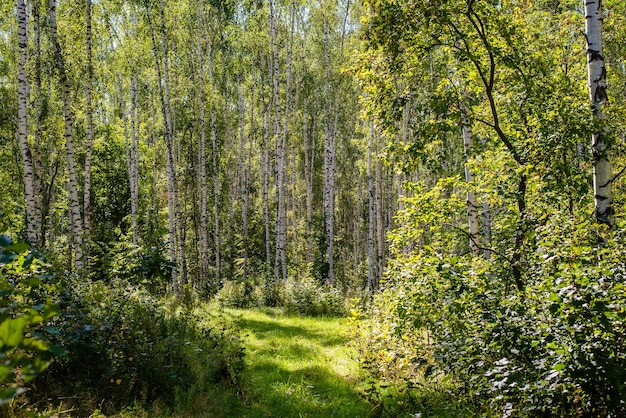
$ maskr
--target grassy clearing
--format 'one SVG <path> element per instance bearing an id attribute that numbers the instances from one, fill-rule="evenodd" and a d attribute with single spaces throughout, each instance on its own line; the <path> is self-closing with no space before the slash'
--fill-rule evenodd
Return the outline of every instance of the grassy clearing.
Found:
<path id="1" fill-rule="evenodd" d="M 347 341 L 345 320 L 334 318 L 316 318 L 285 316 L 274 310 L 238 310 L 228 309 L 221 312 L 241 333 L 245 348 L 245 368 L 242 372 L 239 386 L 240 392 L 239 397 L 231 390 L 221 391 L 210 405 L 190 405 L 186 412 L 195 416 L 228 417 L 364 417 L 370 414 L 372 407 L 355 390 L 358 368 L 346 345 Z"/>

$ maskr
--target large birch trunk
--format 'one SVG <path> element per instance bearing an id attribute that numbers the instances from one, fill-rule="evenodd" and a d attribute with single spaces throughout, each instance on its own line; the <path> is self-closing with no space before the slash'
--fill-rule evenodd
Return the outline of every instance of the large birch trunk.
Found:
<path id="1" fill-rule="evenodd" d="M 58 38 L 57 30 L 56 9 L 56 0 L 49 0 L 49 15 L 51 35 L 54 47 L 54 54 L 61 87 L 63 92 L 64 130 L 68 171 L 69 206 L 72 241 L 74 245 L 74 261 L 77 271 L 81 272 L 84 268 L 82 234 L 82 226 L 78 193 L 78 186 L 75 166 L 74 149 L 73 114 L 71 107 L 71 88 L 69 80 L 67 76 L 64 57 Z"/>
<path id="2" fill-rule="evenodd" d="M 175 291 L 178 291 L 180 283 L 177 249 L 177 230 L 175 216 L 175 203 L 174 196 L 176 190 L 174 186 L 175 182 L 175 175 L 173 153 L 173 145 L 171 121 L 171 116 L 169 104 L 169 83 L 168 74 L 165 70 L 167 67 L 167 57 L 164 53 L 164 71 L 162 76 L 161 66 L 149 5 L 147 0 L 144 3 L 150 31 L 158 79 L 159 91 L 164 127 L 167 150 L 166 161 L 166 169 L 168 181 L 168 228 L 170 256 L 172 263 L 172 285 Z M 162 12 L 162 43 L 167 41 L 165 32 L 164 21 L 164 12 Z M 162 52 L 167 52 L 167 47 L 162 44 Z"/>
<path id="3" fill-rule="evenodd" d="M 36 219 L 36 207 L 33 158 L 28 141 L 28 132 L 27 105 L 29 93 L 29 87 L 26 69 L 28 54 L 28 41 L 27 14 L 24 0 L 17 0 L 18 24 L 18 45 L 19 49 L 18 62 L 18 141 L 23 164 L 24 178 L 24 189 L 26 206 L 27 240 L 32 245 L 38 244 L 38 236 L 39 226 Z"/>
<path id="4" fill-rule="evenodd" d="M 605 116 L 602 111 L 603 104 L 608 101 L 607 94 L 606 68 L 603 55 L 602 28 L 603 17 L 601 0 L 586 0 L 584 4 L 586 21 L 585 30 L 587 45 L 588 79 L 589 92 L 595 120 L 604 120 Z M 612 184 L 613 180 L 608 149 L 604 132 L 600 130 L 592 135 L 592 148 L 594 160 L 593 178 L 595 211 L 595 216 L 598 223 L 607 225 L 611 229 L 615 226 L 612 196 Z"/>

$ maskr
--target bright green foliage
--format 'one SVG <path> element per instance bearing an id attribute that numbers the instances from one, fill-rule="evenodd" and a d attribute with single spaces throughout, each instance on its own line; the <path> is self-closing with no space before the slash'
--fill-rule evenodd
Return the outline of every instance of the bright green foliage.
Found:
<path id="1" fill-rule="evenodd" d="M 397 218 L 398 226 L 389 236 L 392 254 L 381 294 L 375 296 L 360 337 L 364 364 L 374 375 L 406 392 L 409 398 L 420 399 L 420 386 L 433 384 L 477 406 L 483 415 L 516 416 L 554 415 L 619 416 L 624 414 L 626 345 L 623 340 L 626 296 L 623 286 L 623 224 L 604 242 L 589 217 L 593 214 L 590 154 L 591 132 L 600 128 L 592 125 L 586 86 L 584 24 L 579 2 L 409 1 L 374 1 L 365 20 L 368 48 L 358 62 L 364 65 L 357 72 L 367 93 L 365 107 L 383 129 L 389 144 L 388 159 L 402 162 L 407 172 L 422 172 L 421 181 L 410 187 Z M 479 238 L 486 258 L 469 254 L 465 190 L 473 189 L 485 205 L 479 205 L 479 215 L 488 215 Z M 618 3 L 610 2 L 609 8 L 607 53 L 612 57 L 615 96 L 623 97 L 620 43 Z M 623 150 L 617 140 L 625 132 L 622 103 L 608 109 L 607 135 L 612 138 L 611 159 L 623 164 Z M 460 142 L 462 113 L 475 134 L 474 146 L 465 156 Z M 619 171 L 614 181 L 618 214 L 622 212 L 623 188 Z M 464 162 L 474 175 L 473 185 L 460 180 Z M 385 393 L 379 386 L 373 393 Z"/>
<path id="2" fill-rule="evenodd" d="M 7 236 L 0 234 L 0 404 L 6 404 L 16 395 L 28 390 L 25 386 L 49 367 L 56 356 L 66 355 L 66 350 L 59 345 L 50 344 L 50 339 L 58 334 L 58 330 L 50 325 L 52 318 L 59 314 L 59 306 L 53 302 L 53 298 L 58 295 L 57 287 L 48 271 L 47 266 L 39 254 L 27 244 L 15 243 Z"/>

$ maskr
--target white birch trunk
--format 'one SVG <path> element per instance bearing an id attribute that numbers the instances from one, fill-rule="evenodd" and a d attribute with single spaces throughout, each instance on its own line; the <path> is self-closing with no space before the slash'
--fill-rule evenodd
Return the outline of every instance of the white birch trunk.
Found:
<path id="1" fill-rule="evenodd" d="M 178 280 L 174 285 L 174 289 L 179 292 L 183 285 L 187 284 L 187 271 L 185 251 L 185 234 L 181 207 L 179 202 L 177 176 L 174 149 L 174 132 L 170 99 L 169 64 L 169 52 L 165 18 L 165 9 L 164 0 L 160 0 L 161 28 L 161 34 L 162 40 L 161 45 L 163 56 L 163 82 L 165 98 L 166 138 L 168 145 L 168 157 L 170 168 L 168 172 L 168 183 L 170 183 L 174 210 L 174 230 L 175 240 L 174 245 L 180 261 L 180 276 Z"/>
<path id="2" fill-rule="evenodd" d="M 85 250 L 89 253 L 89 242 L 91 234 L 91 171 L 92 156 L 94 129 L 93 122 L 93 103 L 92 99 L 93 79 L 92 38 L 92 0 L 86 0 L 86 42 L 87 64 L 87 77 L 85 89 L 86 99 L 86 125 L 87 131 L 86 136 L 84 174 L 83 207 L 83 211 L 84 217 L 83 221 L 85 244 Z"/>
<path id="3" fill-rule="evenodd" d="M 136 75 L 131 78 L 131 140 L 129 154 L 129 175 L 131 198 L 131 225 L 133 241 L 134 245 L 138 245 L 138 217 L 139 195 L 139 184 L 138 180 L 139 176 L 139 158 L 138 153 L 139 149 L 140 129 L 139 104 L 138 91 L 138 79 Z"/>
<path id="4" fill-rule="evenodd" d="M 284 219 L 285 203 L 284 188 L 285 140 L 281 134 L 281 124 L 282 120 L 281 113 L 280 86 L 279 77 L 279 58 L 277 42 L 276 25 L 276 13 L 274 0 L 269 0 L 270 26 L 270 32 L 272 52 L 272 78 L 274 90 L 273 102 L 275 110 L 274 128 L 274 132 L 276 143 L 276 181 L 277 201 L 278 205 L 276 217 L 276 250 L 274 268 L 274 278 L 277 282 L 281 279 L 286 280 L 286 274 L 285 230 Z"/>
<path id="5" fill-rule="evenodd" d="M 43 168 L 42 156 L 43 120 L 44 120 L 43 107 L 44 99 L 42 85 L 42 71 L 41 36 L 40 13 L 40 5 L 37 1 L 32 7 L 35 49 L 35 103 L 34 101 L 36 122 L 34 144 L 34 185 L 36 220 L 38 226 L 38 244 L 39 248 L 45 248 L 46 231 L 44 219 L 44 189 L 42 172 Z"/>
<path id="6" fill-rule="evenodd" d="M 28 57 L 28 31 L 27 24 L 28 18 L 25 5 L 23 0 L 17 0 L 18 24 L 18 46 L 19 50 L 18 61 L 18 141 L 23 164 L 24 178 L 23 177 L 26 208 L 27 240 L 32 245 L 38 244 L 38 236 L 39 226 L 36 219 L 36 207 L 33 158 L 28 141 L 28 130 L 27 107 L 29 92 L 29 87 L 26 69 Z"/>
<path id="7" fill-rule="evenodd" d="M 478 255 L 480 251 L 480 234 L 476 194 L 474 190 L 474 176 L 470 168 L 468 163 L 473 145 L 473 135 L 469 120 L 466 113 L 464 106 L 461 106 L 462 116 L 462 132 L 464 148 L 464 153 L 465 161 L 464 165 L 465 171 L 465 180 L 468 186 L 466 197 L 466 209 L 468 218 L 469 232 L 469 246 L 471 251 L 474 255 Z"/>
<path id="8" fill-rule="evenodd" d="M 375 291 L 378 286 L 378 275 L 376 249 L 376 243 L 375 230 L 376 226 L 375 207 L 375 199 L 373 181 L 372 156 L 373 150 L 374 125 L 372 121 L 370 121 L 370 127 L 368 147 L 367 185 L 368 193 L 368 236 L 367 240 L 368 256 L 368 288 L 371 294 Z"/>
<path id="9" fill-rule="evenodd" d="M 324 202 L 324 221 L 327 244 L 326 246 L 327 280 L 330 285 L 334 285 L 334 263 L 333 250 L 334 232 L 333 228 L 334 214 L 334 196 L 332 182 L 334 177 L 333 166 L 333 139 L 331 130 L 330 113 L 330 83 L 329 32 L 328 23 L 325 19 L 324 26 L 324 49 L 325 71 L 324 96 Z"/>
<path id="10" fill-rule="evenodd" d="M 214 220 L 214 242 L 215 250 L 216 284 L 216 290 L 221 284 L 221 231 L 219 214 L 221 185 L 220 178 L 220 174 L 218 158 L 217 135 L 217 123 L 216 106 L 214 102 L 211 105 L 211 131 L 212 155 L 214 206 L 213 210 Z M 215 94 L 214 87 L 215 82 L 213 76 L 212 67 L 212 63 L 209 63 L 209 76 L 213 94 Z M 209 51 L 209 60 L 211 56 L 211 51 Z"/>
<path id="11" fill-rule="evenodd" d="M 205 107 L 204 59 L 204 54 L 202 46 L 201 15 L 200 1 L 196 0 L 197 26 L 197 41 L 199 93 L 199 109 L 200 137 L 198 161 L 199 171 L 199 216 L 200 220 L 199 231 L 199 258 L 200 276 L 203 283 L 208 279 L 208 262 L 209 258 L 208 245 L 208 224 L 207 219 L 208 215 L 207 204 L 207 184 L 206 161 L 206 130 Z"/>
<path id="12" fill-rule="evenodd" d="M 313 175 L 314 153 L 314 143 L 310 144 L 309 134 L 308 123 L 309 118 L 308 109 L 308 101 L 306 97 L 303 102 L 303 131 L 304 153 L 305 161 L 304 168 L 305 172 L 304 174 L 306 185 L 306 257 L 306 261 L 308 264 L 313 263 L 313 241 L 312 224 L 313 202 Z"/>
<path id="13" fill-rule="evenodd" d="M 55 52 L 54 52 L 56 64 L 60 79 L 60 83 L 63 93 L 64 127 L 64 131 L 68 171 L 69 207 L 71 224 L 70 228 L 74 245 L 74 260 L 75 266 L 78 272 L 82 272 L 84 268 L 82 233 L 82 226 L 78 193 L 78 186 L 75 166 L 74 149 L 73 118 L 73 113 L 71 107 L 71 89 L 69 80 L 67 76 L 63 54 L 58 38 L 57 30 L 56 9 L 56 0 L 49 0 L 49 12 L 50 30 Z"/>
<path id="14" fill-rule="evenodd" d="M 601 0 L 586 0 L 584 4 L 586 21 L 585 32 L 587 43 L 588 82 L 591 103 L 595 120 L 602 120 L 606 118 L 602 111 L 603 104 L 608 101 L 607 92 L 606 69 L 603 54 L 602 31 L 603 13 Z M 612 184 L 613 180 L 608 150 L 604 132 L 600 130 L 592 135 L 592 148 L 594 160 L 593 178 L 595 210 L 595 216 L 598 223 L 607 225 L 611 229 L 615 226 L 612 193 Z"/>
<path id="15" fill-rule="evenodd" d="M 246 148 L 245 125 L 245 116 L 244 101 L 242 87 L 242 81 L 243 75 L 239 73 L 238 78 L 237 92 L 238 94 L 238 104 L 240 152 L 239 157 L 240 177 L 239 181 L 240 185 L 241 217 L 241 228 L 243 243 L 243 277 L 247 278 L 248 259 L 247 244 L 247 237 L 248 233 L 247 228 L 247 174 L 246 163 L 247 155 Z"/>
<path id="16" fill-rule="evenodd" d="M 270 119 L 269 104 L 264 110 L 264 114 L 262 118 L 263 122 L 263 136 L 264 140 L 263 145 L 264 148 L 261 154 L 262 160 L 262 174 L 263 180 L 262 189 L 263 211 L 265 231 L 265 239 L 266 261 L 269 269 L 271 266 L 271 248 L 270 225 L 269 189 L 270 185 L 269 151 L 270 131 Z"/>
<path id="17" fill-rule="evenodd" d="M 153 27 L 149 5 L 147 0 L 144 3 L 145 8 L 152 40 L 153 50 L 158 79 L 159 93 L 165 133 L 167 150 L 166 161 L 166 169 L 168 181 L 168 224 L 169 246 L 170 256 L 172 264 L 172 285 L 174 290 L 178 291 L 179 279 L 178 261 L 176 245 L 177 237 L 175 219 L 175 214 L 173 194 L 174 194 L 173 181 L 175 174 L 173 170 L 173 159 L 171 122 L 168 103 L 169 97 L 166 101 L 166 96 L 170 95 L 168 90 L 166 94 L 164 86 L 169 84 L 166 76 L 164 81 L 161 72 L 161 64 L 159 58 L 157 45 Z M 162 28 L 162 35 L 165 36 L 164 28 Z M 166 56 L 163 61 L 166 61 Z"/>

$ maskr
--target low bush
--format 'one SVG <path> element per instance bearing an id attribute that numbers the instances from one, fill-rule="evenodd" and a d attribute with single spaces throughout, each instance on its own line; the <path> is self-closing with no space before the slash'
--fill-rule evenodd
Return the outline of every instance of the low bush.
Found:
<path id="1" fill-rule="evenodd" d="M 55 342 L 65 347 L 70 354 L 54 364 L 42 378 L 35 394 L 41 399 L 52 400 L 52 404 L 65 403 L 86 415 L 98 407 L 106 414 L 114 413 L 123 407 L 137 402 L 144 404 L 157 400 L 172 408 L 176 399 L 193 388 L 224 381 L 236 382 L 242 365 L 243 352 L 236 336 L 230 334 L 225 327 L 204 320 L 187 308 L 180 307 L 176 304 L 167 305 L 162 299 L 157 299 L 141 286 L 132 285 L 124 280 L 113 280 L 107 283 L 73 279 L 62 296 L 61 312 L 54 323 L 59 332 L 55 337 Z"/>
<path id="2" fill-rule="evenodd" d="M 289 313 L 313 316 L 341 316 L 346 314 L 345 303 L 345 298 L 339 289 L 328 286 L 320 285 L 316 280 L 309 277 L 299 279 L 290 279 L 277 285 L 268 280 L 258 283 L 246 281 L 226 281 L 215 297 L 216 301 L 223 307 L 241 308 L 258 307 L 272 307 L 279 306 Z"/>
<path id="3" fill-rule="evenodd" d="M 407 206 L 406 223 L 391 235 L 393 258 L 389 263 L 382 289 L 365 312 L 355 311 L 354 330 L 362 364 L 371 377 L 381 383 L 371 389 L 371 398 L 382 399 L 390 386 L 408 398 L 419 398 L 424 388 L 445 382 L 440 391 L 453 391 L 453 397 L 473 406 L 480 416 L 626 416 L 626 268 L 624 238 L 626 227 L 620 226 L 606 242 L 598 241 L 597 226 L 584 221 L 554 217 L 537 224 L 521 262 L 524 267 L 524 286 L 522 290 L 513 285 L 510 261 L 505 254 L 493 254 L 489 260 L 456 249 L 464 239 L 447 221 L 464 210 L 463 201 L 449 199 L 435 211 L 422 214 L 441 192 L 417 194 L 415 207 Z M 407 251 L 415 241 L 421 241 L 420 247 Z"/>

